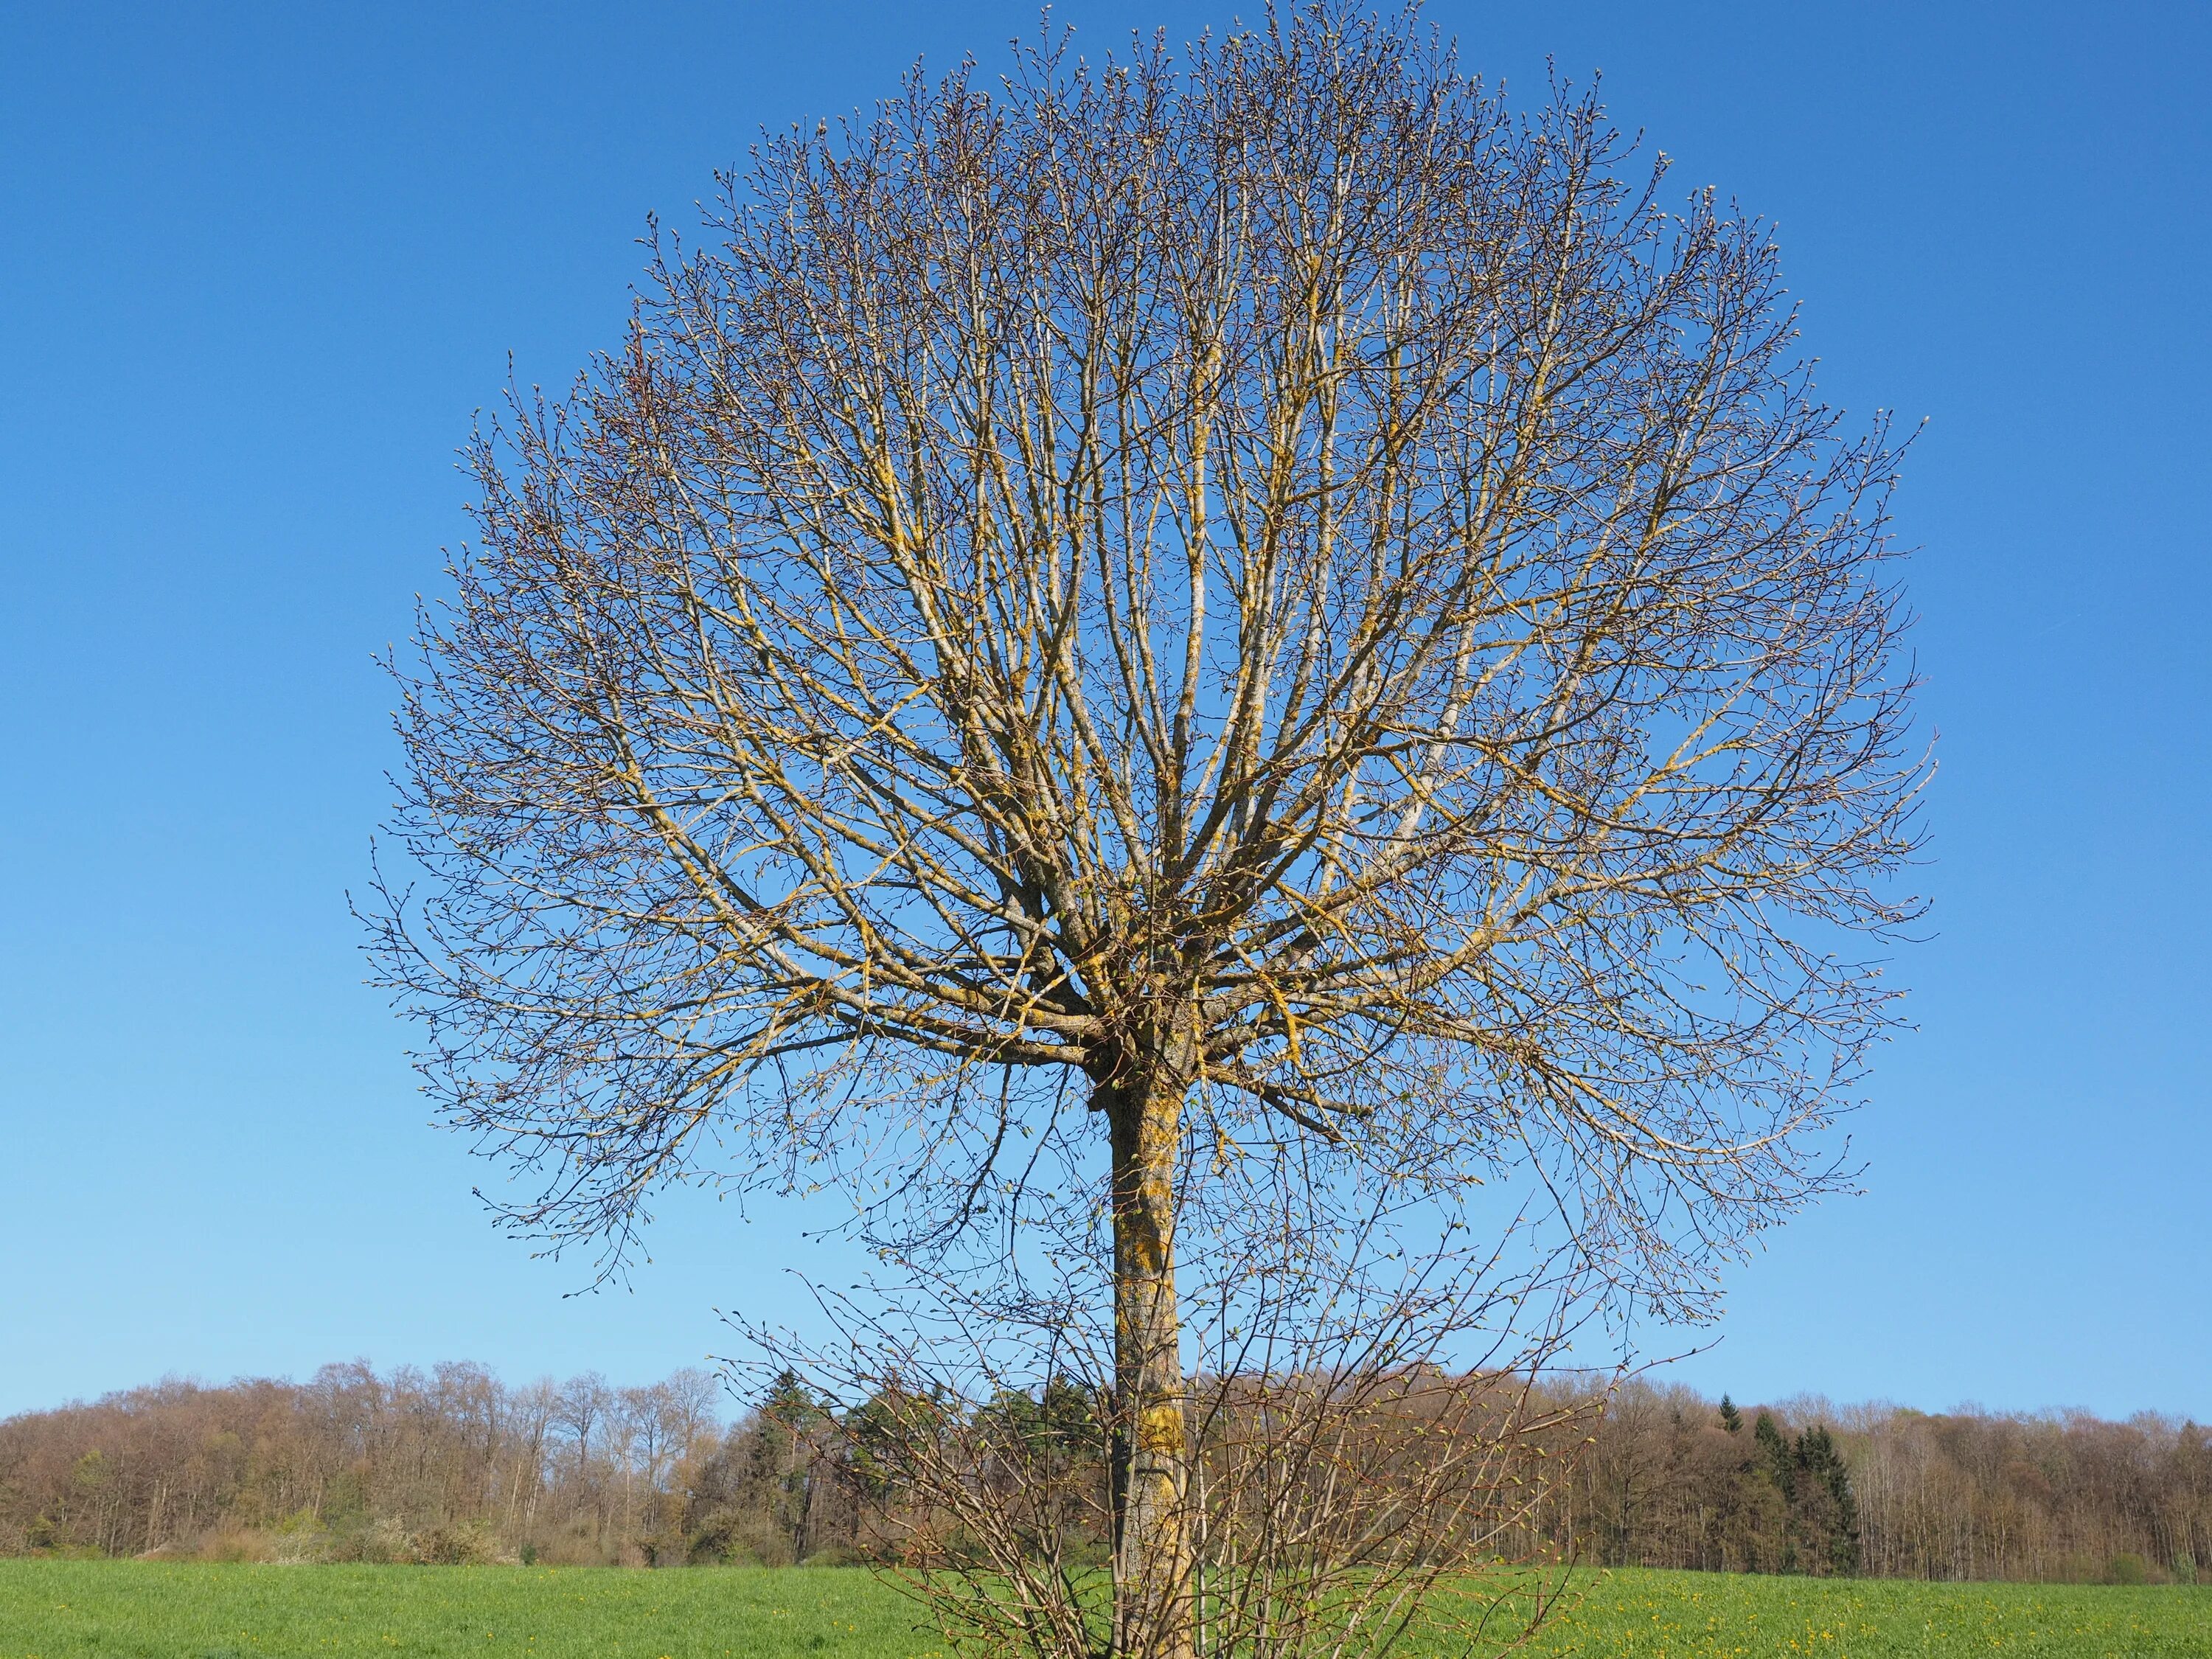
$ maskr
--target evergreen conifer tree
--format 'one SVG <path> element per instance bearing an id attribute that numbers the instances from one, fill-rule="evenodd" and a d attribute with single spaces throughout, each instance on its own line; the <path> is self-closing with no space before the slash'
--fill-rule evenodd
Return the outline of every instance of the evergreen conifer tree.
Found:
<path id="1" fill-rule="evenodd" d="M 1791 1445 L 1768 1411 L 1761 1410 L 1753 1429 L 1755 1449 L 1752 1480 L 1767 1489 L 1761 1509 L 1770 1518 L 1761 1548 L 1762 1565 L 1785 1573 L 1800 1570 L 1795 1514 L 1797 1486 L 1796 1458 Z"/>
<path id="2" fill-rule="evenodd" d="M 1770 1413 L 1761 1410 L 1754 1425 L 1753 1437 L 1761 1472 L 1786 1498 L 1794 1498 L 1796 1461 L 1790 1446 Z"/>
<path id="3" fill-rule="evenodd" d="M 1857 1571 L 1860 1539 L 1847 1468 L 1824 1424 L 1799 1434 L 1794 1448 L 1795 1475 L 1791 1518 L 1793 1529 L 1805 1546 L 1805 1567 L 1813 1571 L 1846 1574 Z"/>

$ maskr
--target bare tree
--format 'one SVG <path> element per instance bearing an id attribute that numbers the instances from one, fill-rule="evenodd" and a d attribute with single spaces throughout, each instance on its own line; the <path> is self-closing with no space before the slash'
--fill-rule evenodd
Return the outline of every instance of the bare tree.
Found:
<path id="1" fill-rule="evenodd" d="M 558 404 L 526 398 L 474 448 L 481 539 L 422 621 L 399 725 L 410 763 L 393 832 L 420 872 L 420 900 L 380 884 L 380 970 L 429 1031 L 422 1065 L 453 1121 L 548 1175 L 519 1225 L 622 1249 L 662 1182 L 842 1188 L 901 1273 L 954 1286 L 998 1272 L 1002 1310 L 1051 1304 L 1039 1340 L 1099 1295 L 1110 1304 L 1114 1653 L 1182 1656 L 1200 1639 L 1190 1240 L 1206 1238 L 1207 1316 L 1229 1328 L 1254 1254 L 1326 1284 L 1331 1251 L 1378 1249 L 1364 1205 L 1395 1217 L 1376 1260 L 1427 1260 L 1446 1279 L 1493 1256 L 1420 1251 L 1421 1230 L 1484 1224 L 1480 1182 L 1520 1178 L 1565 1230 L 1576 1273 L 1680 1316 L 1708 1305 L 1715 1263 L 1835 1178 L 1822 1132 L 1892 1016 L 1867 946 L 1910 913 L 1887 884 L 1910 853 L 1917 782 L 1882 505 L 1895 460 L 1880 427 L 1854 435 L 1814 397 L 1765 230 L 1698 195 L 1668 209 L 1589 96 L 1511 112 L 1406 15 L 1377 22 L 1324 3 L 1171 56 L 1160 43 L 1101 65 L 1048 41 L 998 82 L 915 76 L 872 116 L 765 140 L 692 251 L 662 239 L 629 339 Z M 1036 1248 L 1064 1295 L 1024 1303 L 1024 1267 L 974 1243 L 1058 1204 Z"/>
<path id="2" fill-rule="evenodd" d="M 655 1388 L 662 1416 L 662 1436 L 672 1455 L 678 1459 L 692 1455 L 696 1448 L 717 1427 L 716 1404 L 721 1389 L 714 1375 L 694 1366 L 678 1370 Z"/>
<path id="3" fill-rule="evenodd" d="M 1234 1255 L 1218 1232 L 1178 1261 L 1186 1353 L 1197 1361 L 1177 1387 L 1188 1474 L 1171 1518 L 1190 1548 L 1183 1631 L 1163 1633 L 1127 1606 L 1127 1424 L 1116 1406 L 1109 1250 L 1062 1235 L 1036 1255 L 1076 1267 L 1075 1281 L 1052 1291 L 1042 1273 L 915 1274 L 889 1307 L 851 1296 L 826 1298 L 842 1340 L 811 1352 L 774 1333 L 758 1333 L 769 1363 L 795 1364 L 860 1406 L 821 1423 L 858 1494 L 855 1534 L 932 1607 L 946 1633 L 974 1651 L 1085 1656 L 1182 1637 L 1194 1651 L 1268 1658 L 1383 1651 L 1419 1619 L 1426 1650 L 1517 1638 L 1557 1592 L 1544 1499 L 1595 1419 L 1601 1396 L 1540 1391 L 1534 1378 L 1565 1334 L 1555 1320 L 1530 1333 L 1518 1316 L 1533 1297 L 1571 1307 L 1577 1272 L 1494 1273 L 1455 1249 L 1434 1249 L 1407 1273 L 1391 1220 L 1309 1198 L 1266 1212 L 1321 1223 L 1285 1234 L 1238 1228 Z M 1534 1558 L 1534 1571 L 1499 1572 L 1496 1565 Z"/>

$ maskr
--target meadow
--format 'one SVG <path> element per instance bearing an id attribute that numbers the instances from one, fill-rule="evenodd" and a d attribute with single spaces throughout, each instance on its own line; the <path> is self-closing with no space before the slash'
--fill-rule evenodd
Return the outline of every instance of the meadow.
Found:
<path id="1" fill-rule="evenodd" d="M 911 1606 L 864 1572 L 848 1569 L 632 1571 L 595 1569 L 294 1566 L 0 1559 L 0 1659 L 262 1659 L 262 1656 L 477 1656 L 507 1659 L 945 1659 L 941 1643 L 916 1630 Z M 2212 1587 L 2110 1587 L 1827 1580 L 1624 1571 L 1590 1577 L 1573 1608 L 1548 1626 L 1527 1651 L 1547 1659 L 1577 1654 L 1638 1659 L 1887 1659 L 1887 1656 L 2212 1656 Z"/>

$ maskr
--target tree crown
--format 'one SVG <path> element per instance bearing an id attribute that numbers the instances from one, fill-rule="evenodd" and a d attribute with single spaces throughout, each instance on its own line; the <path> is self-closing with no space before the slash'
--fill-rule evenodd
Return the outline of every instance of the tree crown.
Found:
<path id="1" fill-rule="evenodd" d="M 630 338 L 558 404 L 524 399 L 472 449 L 481 530 L 402 675 L 407 769 L 394 833 L 427 876 L 420 910 L 396 899 L 378 917 L 381 969 L 434 1034 L 423 1064 L 451 1115 L 552 1173 L 522 1221 L 562 1236 L 624 1233 L 653 1183 L 697 1168 L 718 1132 L 762 1149 L 726 1179 L 816 1182 L 890 1148 L 906 1199 L 955 1224 L 1030 1178 L 1102 1089 L 1163 1077 L 1188 1093 L 1193 1197 L 1223 1169 L 1247 1197 L 1291 1165 L 1437 1192 L 1513 1164 L 1534 1171 L 1607 1272 L 1690 1307 L 1710 1257 L 1832 1176 L 1816 1148 L 1890 1010 L 1863 942 L 1911 914 L 1884 889 L 1911 850 L 1915 762 L 1882 504 L 1895 459 L 1880 426 L 1853 434 L 1813 394 L 1766 231 L 1700 194 L 1668 207 L 1591 97 L 1564 91 L 1519 114 L 1411 27 L 1319 6 L 1218 40 L 1091 64 L 1048 41 L 991 87 L 966 67 L 848 122 L 765 140 L 693 250 L 661 238 Z"/>

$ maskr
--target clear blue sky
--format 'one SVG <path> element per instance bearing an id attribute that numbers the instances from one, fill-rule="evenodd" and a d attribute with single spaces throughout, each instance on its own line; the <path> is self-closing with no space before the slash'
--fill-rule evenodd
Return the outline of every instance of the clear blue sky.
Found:
<path id="1" fill-rule="evenodd" d="M 480 1358 L 515 1376 L 591 1368 L 641 1379 L 726 1346 L 710 1309 L 787 1304 L 781 1268 L 811 1260 L 790 1214 L 741 1224 L 710 1203 L 670 1205 L 632 1291 L 564 1298 L 583 1275 L 493 1234 L 469 1192 L 488 1172 L 424 1120 L 396 1022 L 368 988 L 345 903 L 386 799 L 390 691 L 373 662 L 465 527 L 452 453 L 507 372 L 556 385 L 618 333 L 648 209 L 678 224 L 763 124 L 844 110 L 888 91 L 911 59 L 995 58 L 1033 5 L 10 7 L 0 12 L 0 652 L 8 744 L 0 830 L 0 1413 L 181 1372 L 302 1374 L 324 1359 Z M 1680 185 L 1711 183 L 1774 219 L 1830 397 L 1929 420 L 1899 505 L 1943 769 L 1929 804 L 1936 939 L 1905 964 L 1917 1030 L 1884 1054 L 1856 1129 L 1868 1194 L 1826 1205 L 1737 1273 L 1720 1345 L 1680 1370 L 1712 1392 L 2212 1413 L 2212 1114 L 2207 1114 L 2212 579 L 2205 505 L 2212 453 L 2212 9 L 2200 5 L 1647 4 L 1436 5 L 1472 64 L 1532 87 L 1548 54 L 1577 79 L 1601 67 L 1616 117 L 1678 159 Z M 1096 51 L 1156 22 L 1181 37 L 1229 15 L 1169 0 L 1076 0 L 1056 12 Z"/>

